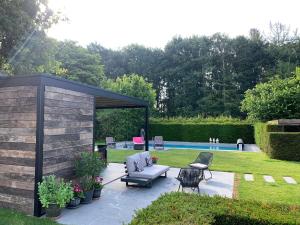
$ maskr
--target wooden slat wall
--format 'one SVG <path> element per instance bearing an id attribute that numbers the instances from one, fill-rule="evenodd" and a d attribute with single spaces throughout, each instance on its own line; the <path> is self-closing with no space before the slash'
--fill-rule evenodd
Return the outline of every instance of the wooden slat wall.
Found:
<path id="1" fill-rule="evenodd" d="M 36 125 L 37 87 L 29 86 L 18 86 L 16 87 L 10 87 L 0 88 L 0 207 L 17 209 L 32 215 L 34 206 L 34 192 L 35 170 Z"/>
<path id="2" fill-rule="evenodd" d="M 46 86 L 45 93 L 44 131 L 43 160 L 43 175 L 55 174 L 66 179 L 72 178 L 74 174 L 74 160 L 76 156 L 82 152 L 92 148 L 93 140 L 93 129 L 94 97 L 83 93 L 68 90 L 54 87 Z"/>

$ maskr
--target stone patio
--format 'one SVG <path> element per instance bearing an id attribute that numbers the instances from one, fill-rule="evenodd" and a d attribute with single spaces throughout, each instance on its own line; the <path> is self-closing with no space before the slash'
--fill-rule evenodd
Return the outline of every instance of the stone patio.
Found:
<path id="1" fill-rule="evenodd" d="M 179 182 L 174 178 L 178 176 L 179 168 L 171 168 L 167 178 L 160 178 L 154 183 L 152 188 L 148 188 L 126 187 L 124 183 L 117 180 L 107 184 L 103 190 L 100 200 L 96 200 L 87 205 L 82 205 L 77 209 L 72 210 L 66 209 L 63 212 L 61 217 L 57 221 L 62 224 L 83 225 L 115 225 L 126 224 L 130 222 L 136 210 L 147 207 L 153 201 L 157 199 L 160 195 L 168 192 L 177 191 Z M 218 195 L 231 198 L 233 193 L 234 177 L 234 173 L 221 172 L 213 171 L 213 179 L 201 182 L 200 186 L 201 194 L 211 195 Z M 111 163 L 103 173 L 104 181 L 110 181 L 124 175 L 124 165 L 122 164 Z M 189 189 L 186 189 L 186 192 L 193 192 Z"/>

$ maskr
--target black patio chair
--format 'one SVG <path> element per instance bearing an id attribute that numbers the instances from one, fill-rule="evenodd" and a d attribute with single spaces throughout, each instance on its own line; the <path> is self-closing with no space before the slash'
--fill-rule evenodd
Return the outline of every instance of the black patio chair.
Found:
<path id="1" fill-rule="evenodd" d="M 213 153 L 209 152 L 201 152 L 193 163 L 190 164 L 191 167 L 194 168 L 205 170 L 208 170 L 210 174 L 210 178 L 205 178 L 205 173 L 204 175 L 204 179 L 207 180 L 211 179 L 212 178 L 212 174 L 209 168 L 211 166 L 213 159 Z"/>
<path id="2" fill-rule="evenodd" d="M 181 168 L 177 178 L 176 179 L 180 182 L 178 190 L 179 192 L 180 188 L 181 187 L 182 187 L 182 191 L 184 191 L 184 188 L 190 188 L 194 191 L 196 188 L 198 191 L 198 193 L 200 193 L 199 184 L 203 179 L 203 170 L 195 168 Z"/>

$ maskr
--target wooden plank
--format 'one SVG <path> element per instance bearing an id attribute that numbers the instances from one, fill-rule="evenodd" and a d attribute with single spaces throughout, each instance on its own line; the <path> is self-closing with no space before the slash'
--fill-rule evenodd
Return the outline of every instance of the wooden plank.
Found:
<path id="1" fill-rule="evenodd" d="M 80 133 L 80 138 L 81 140 L 86 139 L 92 139 L 93 137 L 93 133 Z"/>
<path id="2" fill-rule="evenodd" d="M 36 97 L 29 97 L 25 98 L 21 97 L 22 98 L 14 98 L 4 99 L 0 99 L 0 106 L 17 106 L 21 107 L 29 105 L 36 105 Z"/>
<path id="3" fill-rule="evenodd" d="M 17 203 L 21 205 L 25 205 L 24 206 L 33 204 L 33 201 L 35 201 L 31 198 L 27 198 L 19 196 L 6 194 L 2 193 L 0 193 L 0 201 L 2 202 L 13 203 Z"/>
<path id="4" fill-rule="evenodd" d="M 88 133 L 92 133 L 93 131 L 93 129 L 88 127 L 89 128 L 75 127 L 73 128 L 45 128 L 44 130 L 44 134 L 47 135 L 53 135 L 70 134 L 75 134 Z"/>
<path id="5" fill-rule="evenodd" d="M 35 104 L 33 105 L 16 106 L 0 106 L 0 112 L 3 113 L 11 113 L 9 112 L 18 113 L 25 113 L 36 112 L 36 106 Z"/>
<path id="6" fill-rule="evenodd" d="M 74 91 L 66 89 L 50 86 L 46 86 L 45 89 L 47 92 L 51 92 L 58 93 L 67 94 L 77 96 L 90 97 L 94 97 L 90 95 L 85 93 Z"/>
<path id="7" fill-rule="evenodd" d="M 15 173 L 21 173 L 33 175 L 35 174 L 35 169 L 34 167 L 20 166 L 12 165 L 0 164 L 0 172 L 3 173 L 10 173 L 8 172 Z"/>
<path id="8" fill-rule="evenodd" d="M 93 102 L 93 97 L 73 96 L 75 95 L 64 94 L 51 92 L 45 92 L 45 98 L 48 99 L 59 100 L 72 102 L 83 103 L 89 102 Z"/>
<path id="9" fill-rule="evenodd" d="M 43 174 L 53 173 L 60 170 L 69 168 L 73 168 L 74 167 L 74 163 L 75 162 L 70 161 L 59 163 L 56 164 L 43 167 Z"/>
<path id="10" fill-rule="evenodd" d="M 33 215 L 34 211 L 34 210 L 33 206 L 34 207 L 33 203 L 27 204 L 12 203 L 6 202 L 2 202 L 0 199 L 0 208 L 8 208 L 20 211 L 26 213 L 24 214 Z"/>
<path id="11" fill-rule="evenodd" d="M 8 92 L 23 91 L 23 92 L 28 91 L 36 91 L 37 89 L 37 87 L 35 86 L 15 86 L 11 87 L 2 87 L 0 88 L 0 92 Z"/>
<path id="12" fill-rule="evenodd" d="M 50 113 L 52 114 L 45 113 L 44 116 L 44 120 L 46 121 L 50 120 L 51 121 L 91 121 L 93 120 L 93 116 L 91 115 L 68 115 L 58 114 Z"/>
<path id="13" fill-rule="evenodd" d="M 33 151 L 26 151 L 12 150 L 6 151 L 8 150 L 0 150 L 0 157 L 12 157 L 21 158 L 19 157 L 26 158 L 35 159 L 35 157 L 36 153 Z"/>
<path id="14" fill-rule="evenodd" d="M 36 143 L 36 137 L 34 136 L 16 136 L 12 134 L 10 135 L 6 135 L 0 134 L 0 142 L 13 142 L 30 143 Z M 1 127 L 0 129 L 1 131 Z"/>
<path id="15" fill-rule="evenodd" d="M 63 155 L 69 155 L 75 152 L 75 153 L 79 152 L 83 152 L 90 148 L 91 148 L 91 144 L 86 145 L 74 146 L 73 146 L 69 148 L 65 148 L 57 149 L 52 150 L 44 151 L 44 159 L 45 159 L 53 157 L 59 157 Z"/>
<path id="16" fill-rule="evenodd" d="M 13 91 L 1 92 L 0 99 L 19 98 L 23 98 L 26 97 L 30 98 L 32 97 L 36 97 L 36 93 L 37 94 L 35 90 L 31 90 L 33 91 L 25 91 L 27 92 L 21 91 Z"/>
<path id="17" fill-rule="evenodd" d="M 32 143 L 25 143 L 9 142 L 0 142 L 0 150 L 13 150 L 30 151 L 35 151 L 35 147 L 36 145 Z"/>
<path id="18" fill-rule="evenodd" d="M 28 181 L 27 182 L 25 181 L 12 180 L 6 179 L 2 179 L 1 182 L 0 186 L 4 187 L 17 188 L 25 190 L 29 190 L 33 191 L 34 189 L 34 182 Z"/>
<path id="19" fill-rule="evenodd" d="M 27 158 L 8 157 L 1 157 L 0 160 L 0 164 L 13 165 L 21 166 L 25 166 L 34 167 L 35 165 L 35 159 Z"/>
<path id="20" fill-rule="evenodd" d="M 36 113 L 12 113 L 6 114 L 8 113 L 1 113 L 0 111 L 0 120 L 12 120 L 29 121 L 27 120 L 32 121 L 36 121 Z"/>
<path id="21" fill-rule="evenodd" d="M 57 149 L 68 148 L 78 146 L 92 145 L 93 141 L 93 139 L 87 139 L 83 140 L 72 141 L 66 141 L 54 143 L 45 144 L 44 142 L 44 151 L 49 151 Z"/>
<path id="22" fill-rule="evenodd" d="M 93 108 L 89 107 L 90 108 L 76 108 L 58 107 L 51 107 L 45 106 L 45 113 L 63 114 L 67 114 L 82 115 L 93 115 Z"/>
<path id="23" fill-rule="evenodd" d="M 75 141 L 80 140 L 80 134 L 66 134 L 62 135 L 48 135 L 44 136 L 44 144 L 54 143 L 58 142 L 69 141 Z"/>
<path id="24" fill-rule="evenodd" d="M 12 195 L 21 196 L 27 198 L 34 198 L 34 189 L 30 190 L 28 190 L 17 188 L 8 187 L 2 186 L 0 184 L 0 193 Z"/>
<path id="25" fill-rule="evenodd" d="M 36 121 L 29 121 L 13 120 L 0 120 L 0 127 L 3 128 L 36 128 Z"/>
<path id="26" fill-rule="evenodd" d="M 22 173 L 15 173 L 11 172 L 5 173 L 1 171 L 0 174 L 0 180 L 7 180 L 21 182 L 29 183 L 33 183 L 35 182 L 35 178 L 34 174 L 25 174 L 21 172 Z"/>
<path id="27" fill-rule="evenodd" d="M 82 122 L 76 121 L 54 121 L 48 120 L 44 122 L 44 126 L 46 129 L 49 128 L 76 128 L 81 127 L 92 128 L 93 126 L 93 122 L 91 121 L 86 121 Z"/>
<path id="28" fill-rule="evenodd" d="M 0 128 L 0 135 L 14 135 L 31 136 L 35 136 L 36 134 L 36 129 L 34 128 Z"/>
<path id="29" fill-rule="evenodd" d="M 78 104 L 77 102 L 71 102 L 59 100 L 47 99 L 45 99 L 45 106 L 48 107 L 60 107 L 75 108 L 92 108 L 93 106 L 93 102 L 86 102 Z"/>

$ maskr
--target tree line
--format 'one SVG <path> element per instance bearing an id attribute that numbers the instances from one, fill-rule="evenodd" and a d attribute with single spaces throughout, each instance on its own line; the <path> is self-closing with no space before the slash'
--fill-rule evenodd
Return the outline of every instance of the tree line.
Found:
<path id="1" fill-rule="evenodd" d="M 47 37 L 46 30 L 61 19 L 59 13 L 52 12 L 47 6 L 47 1 L 27 0 L 14 0 L 1 2 L 0 9 L 0 69 L 11 75 L 24 75 L 36 73 L 50 73 L 70 79 L 106 88 L 110 88 L 107 84 L 125 74 L 138 74 L 152 84 L 156 94 L 154 115 L 168 117 L 180 116 L 189 117 L 200 115 L 205 117 L 222 115 L 237 117 L 246 117 L 245 113 L 241 111 L 240 107 L 246 91 L 253 88 L 256 84 L 278 78 L 288 78 L 294 75 L 296 66 L 300 64 L 300 39 L 296 30 L 291 30 L 289 26 L 278 23 L 270 23 L 270 28 L 266 34 L 256 29 L 251 29 L 248 36 L 240 36 L 232 38 L 224 34 L 219 33 L 209 36 L 196 36 L 185 38 L 178 36 L 170 40 L 163 49 L 149 48 L 141 45 L 133 44 L 118 50 L 107 49 L 98 43 L 91 43 L 85 48 L 72 41 L 60 41 Z"/>

